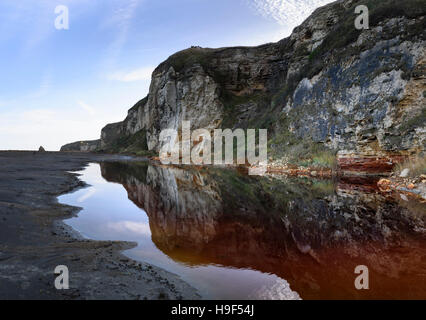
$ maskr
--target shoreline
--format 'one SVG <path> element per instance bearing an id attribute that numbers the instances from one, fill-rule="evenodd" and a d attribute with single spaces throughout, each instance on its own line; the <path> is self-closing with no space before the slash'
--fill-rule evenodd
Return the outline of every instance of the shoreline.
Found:
<path id="1" fill-rule="evenodd" d="M 384 178 L 379 180 L 377 184 L 379 189 L 381 193 L 387 196 L 399 196 L 402 200 L 407 201 L 410 199 L 424 203 L 426 203 L 426 184 L 425 180 L 421 181 L 415 181 L 421 179 L 406 179 L 395 177 L 390 177 L 387 179 Z"/>
<path id="2" fill-rule="evenodd" d="M 191 300 L 202 299 L 198 291 L 177 275 L 147 263 L 133 260 L 123 252 L 134 247 L 136 243 L 119 241 L 98 241 L 84 238 L 79 232 L 66 224 L 64 220 L 76 216 L 81 208 L 58 203 L 58 196 L 89 186 L 80 177 L 78 171 L 82 171 L 90 163 L 100 163 L 104 161 L 153 161 L 147 158 L 124 155 L 111 155 L 91 153 L 65 152 L 0 151 L 0 299 L 30 299 L 34 300 L 53 299 L 61 300 L 108 299 Z M 70 272 L 70 290 L 59 291 L 54 288 L 54 268 L 59 265 L 67 265 Z M 293 175 L 282 171 L 276 174 L 317 179 L 331 179 L 336 176 L 327 177 L 323 174 L 311 175 L 300 174 L 296 171 Z M 379 179 L 379 176 L 357 175 L 353 178 Z M 248 167 L 228 166 L 229 169 L 246 170 Z M 374 181 L 374 189 L 379 185 Z M 200 168 L 204 166 L 194 166 Z"/>
<path id="3" fill-rule="evenodd" d="M 17 151 L 0 151 L 0 271 L 0 299 L 29 299 L 33 300 L 54 299 L 83 299 L 192 299 L 200 299 L 195 289 L 174 274 L 147 263 L 134 261 L 123 254 L 125 250 L 135 247 L 135 243 L 119 241 L 98 241 L 83 238 L 79 232 L 66 224 L 64 220 L 77 215 L 81 208 L 58 203 L 59 196 L 88 186 L 74 172 L 83 170 L 91 162 L 127 160 L 125 156 L 75 153 Z M 56 290 L 54 286 L 54 270 L 57 265 L 67 265 L 70 273 L 70 290 Z"/>
<path id="4" fill-rule="evenodd" d="M 372 171 L 350 170 L 350 167 L 346 167 L 346 170 L 339 169 L 333 169 L 325 167 L 304 167 L 293 165 L 277 165 L 268 165 L 264 176 L 283 176 L 293 178 L 302 178 L 326 180 L 341 179 L 367 180 L 366 179 L 378 180 L 374 187 L 383 194 L 389 196 L 392 192 L 397 198 L 404 194 L 412 200 L 422 202 L 426 202 L 426 180 L 423 174 L 413 180 L 409 181 L 406 179 L 395 178 L 391 168 L 385 171 Z M 198 165 L 170 164 L 165 166 L 180 168 L 215 168 L 234 169 L 248 174 L 250 167 L 249 165 L 239 165 L 235 164 L 218 166 L 212 165 Z M 149 157 L 148 160 L 158 165 L 163 166 L 158 157 Z M 403 201 L 409 201 L 403 197 Z"/>

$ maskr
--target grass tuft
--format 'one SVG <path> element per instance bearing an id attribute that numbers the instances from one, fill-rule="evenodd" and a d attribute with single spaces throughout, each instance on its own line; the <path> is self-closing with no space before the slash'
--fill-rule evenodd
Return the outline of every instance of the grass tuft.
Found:
<path id="1" fill-rule="evenodd" d="M 398 176 L 404 169 L 410 169 L 408 177 L 411 178 L 416 178 L 423 174 L 426 174 L 426 158 L 423 154 L 422 156 L 417 156 L 413 158 L 411 158 L 402 163 L 395 166 L 394 171 Z"/>

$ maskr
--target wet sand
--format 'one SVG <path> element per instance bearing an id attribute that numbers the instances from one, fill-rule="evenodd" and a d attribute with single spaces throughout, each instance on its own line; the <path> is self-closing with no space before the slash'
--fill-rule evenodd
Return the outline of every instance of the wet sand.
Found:
<path id="1" fill-rule="evenodd" d="M 109 241 L 95 241 L 83 239 L 79 234 L 64 224 L 62 220 L 75 216 L 81 208 L 58 204 L 57 196 L 85 186 L 72 172 L 82 170 L 88 163 L 112 160 L 119 160 L 121 156 L 114 156 L 78 153 L 0 152 L 0 299 L 199 299 L 196 290 L 181 280 L 178 276 L 151 265 L 134 261 L 121 254 L 123 250 L 134 247 L 136 243 Z M 70 290 L 57 290 L 54 286 L 54 268 L 59 265 L 67 265 L 70 273 Z"/>

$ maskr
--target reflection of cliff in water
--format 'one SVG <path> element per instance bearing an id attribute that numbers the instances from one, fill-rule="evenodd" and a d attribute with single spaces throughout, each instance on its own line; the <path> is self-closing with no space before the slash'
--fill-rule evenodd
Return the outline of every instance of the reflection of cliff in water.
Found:
<path id="1" fill-rule="evenodd" d="M 104 179 L 123 184 L 131 200 L 146 211 L 149 217 L 152 239 L 159 249 L 176 261 L 189 265 L 215 264 L 235 268 L 249 268 L 276 275 L 288 281 L 293 289 L 304 299 L 334 298 L 426 298 L 426 268 L 425 205 L 410 208 L 403 203 L 387 200 L 375 192 L 373 185 L 363 182 L 340 181 L 336 182 L 252 177 L 230 170 L 203 169 L 199 170 L 187 170 L 140 164 L 105 163 L 101 166 Z M 366 264 L 370 270 L 370 290 L 359 291 L 354 289 L 355 265 Z"/>

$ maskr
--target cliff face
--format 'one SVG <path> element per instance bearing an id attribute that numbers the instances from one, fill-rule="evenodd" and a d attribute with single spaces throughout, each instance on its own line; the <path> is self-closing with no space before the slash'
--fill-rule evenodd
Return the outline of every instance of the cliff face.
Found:
<path id="1" fill-rule="evenodd" d="M 183 120 L 191 121 L 191 128 L 267 128 L 268 132 L 270 161 L 279 163 L 314 157 L 318 153 L 337 153 L 343 166 L 358 158 L 365 159 L 383 157 L 385 163 L 409 154 L 424 152 L 426 137 L 426 77 L 425 22 L 426 0 L 392 1 L 341 0 L 318 9 L 286 39 L 257 47 L 240 47 L 213 49 L 194 47 L 174 54 L 153 72 L 149 95 L 132 108 L 124 122 L 109 125 L 102 130 L 101 149 L 108 151 L 151 150 L 157 153 L 161 147 L 158 140 L 160 131 L 167 128 L 179 129 Z M 355 5 L 366 4 L 370 12 L 370 30 L 355 30 Z M 144 142 L 136 147 L 135 140 Z M 362 160 L 355 163 L 370 163 Z"/>
<path id="2" fill-rule="evenodd" d="M 89 141 L 81 141 L 73 143 L 72 143 L 62 146 L 60 151 L 63 152 L 75 151 L 82 152 L 92 152 L 97 150 L 100 148 L 101 140 L 91 140 Z"/>

